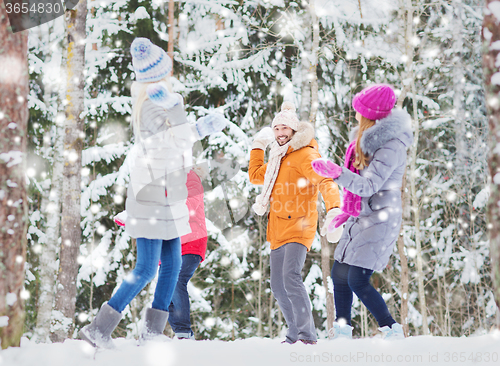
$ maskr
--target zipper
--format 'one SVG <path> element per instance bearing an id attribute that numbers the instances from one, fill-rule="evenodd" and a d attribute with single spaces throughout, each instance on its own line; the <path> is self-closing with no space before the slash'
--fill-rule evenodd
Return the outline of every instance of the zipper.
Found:
<path id="1" fill-rule="evenodd" d="M 351 230 L 355 223 L 356 224 L 358 222 L 358 218 L 356 217 L 354 222 L 349 229 L 349 242 L 345 245 L 342 256 L 341 262 L 344 262 L 346 251 L 346 250 L 348 246 L 352 241 Z"/>

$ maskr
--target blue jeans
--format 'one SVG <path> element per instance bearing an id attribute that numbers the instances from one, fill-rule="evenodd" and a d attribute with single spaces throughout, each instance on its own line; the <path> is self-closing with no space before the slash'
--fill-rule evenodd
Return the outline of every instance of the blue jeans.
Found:
<path id="1" fill-rule="evenodd" d="M 157 284 L 154 295 L 153 308 L 164 311 L 168 311 L 168 306 L 170 303 L 178 277 L 181 265 L 181 242 L 179 238 L 169 240 L 137 238 L 136 242 L 137 246 L 137 261 L 136 266 L 132 272 L 126 277 L 116 292 L 108 302 L 109 306 L 121 313 L 132 300 L 147 284 L 153 280 L 157 273 L 159 260 L 161 260 L 161 264 Z"/>
<path id="2" fill-rule="evenodd" d="M 168 310 L 169 312 L 169 317 L 168 321 L 175 333 L 184 333 L 193 334 L 191 327 L 190 316 L 190 303 L 187 288 L 187 284 L 191 278 L 202 259 L 200 255 L 192 254 L 186 254 L 182 256 L 182 265 L 176 287 Z"/>
<path id="3" fill-rule="evenodd" d="M 371 285 L 369 279 L 374 271 L 367 269 L 335 261 L 331 271 L 331 276 L 334 286 L 334 298 L 336 313 L 336 321 L 342 318 L 346 320 L 347 324 L 351 325 L 351 309 L 353 298 L 353 291 L 366 307 L 374 316 L 378 323 L 379 327 L 387 326 L 391 327 L 395 322 L 390 313 L 385 302 L 382 297 L 375 288 Z"/>

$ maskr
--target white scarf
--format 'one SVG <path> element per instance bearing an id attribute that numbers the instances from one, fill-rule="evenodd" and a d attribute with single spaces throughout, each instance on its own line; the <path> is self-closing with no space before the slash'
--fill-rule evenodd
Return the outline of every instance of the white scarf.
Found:
<path id="1" fill-rule="evenodd" d="M 260 216 L 264 215 L 267 211 L 267 207 L 270 197 L 272 191 L 281 165 L 281 160 L 288 150 L 289 146 L 291 140 L 285 144 L 281 146 L 274 140 L 271 146 L 270 155 L 264 179 L 264 184 L 262 193 L 256 197 L 256 202 L 252 207 L 255 212 Z"/>

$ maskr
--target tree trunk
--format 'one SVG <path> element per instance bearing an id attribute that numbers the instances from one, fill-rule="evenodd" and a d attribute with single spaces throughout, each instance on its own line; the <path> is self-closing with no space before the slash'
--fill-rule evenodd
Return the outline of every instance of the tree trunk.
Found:
<path id="1" fill-rule="evenodd" d="M 52 341 L 61 342 L 72 334 L 76 299 L 76 279 L 79 266 L 77 260 L 81 240 L 80 213 L 81 181 L 81 161 L 83 142 L 83 122 L 82 115 L 84 108 L 84 77 L 83 73 L 85 66 L 85 47 L 87 4 L 87 0 L 80 0 L 75 9 L 66 11 L 67 33 L 68 38 L 67 59 L 67 70 L 66 119 L 64 125 L 64 159 L 62 193 L 61 242 L 59 269 L 55 306 L 57 316 L 53 323 Z"/>
<path id="2" fill-rule="evenodd" d="M 488 165 L 492 181 L 490 185 L 490 197 L 488 202 L 487 211 L 490 246 L 490 254 L 492 273 L 493 290 L 497 306 L 500 306 L 500 206 L 496 203 L 500 202 L 500 181 L 499 177 L 500 163 L 500 150 L 497 148 L 500 144 L 500 97 L 499 66 L 496 62 L 499 52 L 498 47 L 494 46 L 500 39 L 500 20 L 496 17 L 494 12 L 487 10 L 484 17 L 482 33 L 483 45 L 483 66 L 485 85 L 485 94 L 490 133 L 488 142 L 490 150 Z M 489 7 L 490 3 L 494 3 L 494 0 L 486 0 L 486 6 Z"/>
<path id="3" fill-rule="evenodd" d="M 406 194 L 407 186 L 407 169 L 405 169 L 405 173 L 403 176 L 403 180 L 401 189 L 402 209 L 402 225 L 397 242 L 397 246 L 400 259 L 401 271 L 401 280 L 400 289 L 401 295 L 400 320 L 405 336 L 408 336 L 409 332 L 408 315 L 408 302 L 409 280 L 409 270 L 407 257 L 404 248 L 405 248 L 404 239 L 404 225 L 410 218 L 410 205 L 408 195 Z M 403 102 L 406 97 L 407 91 L 408 88 L 404 87 L 396 103 L 398 108 L 402 108 Z"/>
<path id="4" fill-rule="evenodd" d="M 312 36 L 312 44 L 310 35 L 306 37 L 306 42 L 304 47 L 307 57 L 302 57 L 303 78 L 301 105 L 301 115 L 303 116 L 307 112 L 306 107 L 306 102 L 310 102 L 309 109 L 309 120 L 314 127 L 316 121 L 319 102 L 318 101 L 318 88 L 317 67 L 319 52 L 319 23 L 315 8 L 315 0 L 310 0 L 308 12 L 311 20 Z M 330 261 L 330 246 L 326 237 L 320 237 L 321 247 L 321 262 L 323 287 L 325 287 L 326 295 L 327 325 L 328 331 L 333 327 L 334 317 L 334 307 L 333 294 L 329 291 L 328 281 L 331 266 Z M 320 228 L 324 222 L 326 214 L 325 210 L 319 209 L 319 220 Z M 310 53 L 306 51 L 310 48 Z M 322 208 L 322 205 L 317 206 Z"/>
<path id="5" fill-rule="evenodd" d="M 309 0 L 309 12 L 311 17 L 312 33 L 312 38 L 311 59 L 309 68 L 309 72 L 311 76 L 310 93 L 311 97 L 310 112 L 309 121 L 314 125 L 316 121 L 316 117 L 319 103 L 318 102 L 318 89 L 317 68 L 319 49 L 319 23 L 318 18 L 316 14 L 315 7 L 315 0 Z"/>
<path id="6" fill-rule="evenodd" d="M 168 7 L 168 47 L 167 52 L 173 63 L 174 42 L 174 22 L 175 18 L 174 13 L 174 0 L 169 0 Z M 172 69 L 170 73 L 170 76 L 174 75 L 173 74 L 173 64 L 172 65 Z"/>
<path id="7" fill-rule="evenodd" d="M 407 187 L 407 171 L 405 168 L 405 173 L 403 176 L 403 181 L 401 189 L 402 207 L 403 217 L 401 230 L 397 242 L 398 251 L 400 259 L 401 271 L 401 283 L 400 287 L 401 297 L 400 320 L 405 336 L 409 336 L 408 311 L 409 270 L 407 257 L 404 248 L 405 248 L 404 239 L 404 225 L 410 218 L 410 205 L 408 197 L 406 193 Z M 403 103 L 409 88 L 408 86 L 404 86 L 396 103 L 398 108 L 402 108 Z"/>
<path id="8" fill-rule="evenodd" d="M 27 212 L 26 180 L 25 175 L 26 151 L 27 141 L 26 137 L 28 117 L 27 97 L 28 93 L 28 71 L 27 50 L 28 32 L 12 33 L 3 1 L 0 5 L 0 39 L 2 40 L 0 48 L 0 123 L 1 134 L 0 139 L 0 321 L 0 340 L 2 349 L 13 346 L 19 346 L 24 324 L 25 315 L 23 299 L 24 269 L 26 258 Z"/>
<path id="9" fill-rule="evenodd" d="M 404 237 L 400 234 L 397 241 L 397 245 L 400 258 L 401 272 L 401 284 L 400 288 L 401 296 L 401 302 L 400 313 L 401 323 L 405 336 L 408 336 L 409 331 L 408 316 L 408 291 L 409 287 L 408 274 L 408 263 L 406 255 L 404 249 Z"/>
<path id="10" fill-rule="evenodd" d="M 405 336 L 409 336 L 408 311 L 409 271 L 408 262 L 404 247 L 405 249 L 404 238 L 404 224 L 410 216 L 407 207 L 409 205 L 406 192 L 406 169 L 405 171 L 401 192 L 403 207 L 403 216 L 402 227 L 397 242 L 398 251 L 400 259 L 401 271 L 401 280 L 400 289 L 401 295 L 400 320 Z"/>
<path id="11" fill-rule="evenodd" d="M 60 230 L 62 178 L 63 166 L 63 156 L 62 123 L 64 120 L 60 102 L 63 90 L 59 85 L 54 85 L 49 83 L 45 85 L 44 94 L 44 100 L 46 104 L 50 99 L 53 93 L 57 92 L 59 96 L 57 115 L 51 116 L 54 122 L 51 132 L 45 134 L 43 141 L 43 146 L 46 153 L 43 157 L 52 163 L 53 168 L 51 177 L 50 188 L 42 192 L 42 196 L 41 211 L 46 220 L 45 227 L 45 236 L 43 244 L 43 255 L 39 256 L 40 280 L 35 331 L 35 335 L 34 339 L 38 342 L 50 342 L 51 317 L 54 304 L 58 263 Z M 64 56 L 61 65 L 61 70 L 65 67 L 66 61 Z M 66 85 L 65 78 L 60 84 Z M 64 43 L 64 47 L 68 46 Z"/>
<path id="12" fill-rule="evenodd" d="M 298 43 L 296 44 L 299 49 L 301 60 L 301 74 L 302 78 L 301 93 L 301 97 L 299 109 L 299 118 L 304 121 L 310 119 L 311 105 L 311 80 L 317 76 L 311 72 L 311 63 L 310 59 L 312 50 L 312 37 L 310 31 L 306 31 L 305 38 L 302 44 Z M 305 19 L 305 24 L 311 24 L 310 12 L 306 12 L 304 15 Z"/>
<path id="13" fill-rule="evenodd" d="M 464 66 L 462 58 L 462 54 L 460 51 L 464 49 L 464 43 L 462 34 L 464 27 L 462 20 L 463 5 L 461 1 L 454 0 L 452 5 L 454 10 L 454 16 L 452 21 L 453 37 L 453 49 L 457 50 L 454 55 L 452 60 L 453 64 L 453 103 L 455 119 L 454 123 L 455 129 L 455 135 L 456 157 L 455 166 L 459 169 L 454 169 L 460 172 L 464 172 L 463 167 L 465 163 L 465 154 L 467 150 L 465 140 L 465 109 L 463 105 L 465 84 L 464 80 L 465 74 Z"/>
<path id="14" fill-rule="evenodd" d="M 326 301 L 327 323 L 327 332 L 333 327 L 333 323 L 335 318 L 335 311 L 333 294 L 329 288 L 329 282 L 331 265 L 330 261 L 331 255 L 331 247 L 325 235 L 320 237 L 321 249 L 321 258 L 322 280 L 326 293 Z M 319 214 L 319 224 L 321 228 L 325 220 L 325 213 L 323 209 L 320 209 Z M 318 204 L 318 207 L 322 207 L 322 205 Z"/>
<path id="15" fill-rule="evenodd" d="M 58 243 L 60 237 L 61 193 L 62 179 L 63 170 L 62 139 L 61 126 L 54 126 L 55 135 L 55 140 L 52 159 L 53 167 L 51 187 L 50 191 L 47 191 L 42 194 L 41 212 L 46 216 L 46 232 L 43 253 L 40 257 L 40 283 L 35 334 L 38 342 L 45 342 L 50 341 L 49 337 L 51 322 L 51 316 L 54 303 L 54 294 L 55 290 L 57 267 L 54 266 L 57 263 Z"/>
<path id="16" fill-rule="evenodd" d="M 263 298 L 262 293 L 263 277 L 264 279 L 263 272 L 263 252 L 262 248 L 264 239 L 263 228 L 263 219 L 260 215 L 256 219 L 258 225 L 259 233 L 259 269 L 260 277 L 258 280 L 258 286 L 257 313 L 257 317 L 259 320 L 257 331 L 257 336 L 260 337 L 262 336 L 262 302 Z"/>
<path id="17" fill-rule="evenodd" d="M 268 321 L 269 335 L 270 339 L 273 339 L 273 320 L 274 322 L 273 316 L 274 302 L 275 304 L 273 293 L 272 295 L 272 291 L 270 291 L 269 302 L 269 314 Z"/>
<path id="18" fill-rule="evenodd" d="M 414 49 L 411 40 L 414 36 L 413 27 L 413 8 L 411 0 L 406 0 L 406 10 L 405 45 L 407 60 L 407 76 L 406 80 L 409 80 L 411 90 L 413 99 L 413 116 L 414 142 L 410 149 L 410 189 L 412 206 L 414 217 L 415 235 L 417 270 L 417 275 L 420 309 L 422 317 L 422 326 L 423 334 L 426 335 L 429 333 L 427 318 L 427 314 L 423 268 L 423 263 L 421 249 L 420 224 L 420 210 L 414 173 L 416 169 L 416 163 L 419 135 L 419 123 L 417 109 L 416 87 L 414 81 L 414 66 L 413 62 L 414 54 Z"/>
<path id="19" fill-rule="evenodd" d="M 419 122 L 417 112 L 416 88 L 414 82 L 412 78 L 412 87 L 414 110 L 414 128 L 415 140 L 411 150 L 410 176 L 411 178 L 411 200 L 413 208 L 415 231 L 416 256 L 417 262 L 417 274 L 420 309 L 422 317 L 422 326 L 423 334 L 425 335 L 429 334 L 429 331 L 427 319 L 427 311 L 424 280 L 422 252 L 421 246 L 420 223 L 420 208 L 415 179 L 413 174 L 416 170 L 417 151 L 419 134 Z"/>

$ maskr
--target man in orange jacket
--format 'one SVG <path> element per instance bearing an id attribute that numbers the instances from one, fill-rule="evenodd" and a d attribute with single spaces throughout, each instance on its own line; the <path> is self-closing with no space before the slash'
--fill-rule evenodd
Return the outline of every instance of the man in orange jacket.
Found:
<path id="1" fill-rule="evenodd" d="M 264 215 L 271 204 L 268 216 L 267 239 L 271 244 L 270 264 L 271 268 L 271 288 L 289 327 L 285 342 L 290 343 L 300 341 L 306 344 L 315 344 L 317 339 L 310 300 L 302 280 L 301 271 L 305 262 L 306 254 L 310 249 L 316 233 L 318 217 L 317 207 L 318 191 L 321 192 L 328 213 L 321 234 L 326 234 L 328 226 L 335 216 L 341 213 L 338 184 L 315 173 L 311 165 L 312 161 L 321 157 L 314 136 L 313 126 L 308 122 L 300 122 L 295 112 L 295 106 L 289 102 L 284 102 L 281 109 L 272 122 L 272 128 L 266 127 L 257 134 L 253 142 L 249 166 L 250 183 L 263 185 L 263 190 L 252 207 L 258 215 Z M 340 237 L 342 226 L 333 233 L 328 233 L 328 240 L 335 243 Z M 264 151 L 270 143 L 271 147 L 268 163 L 264 164 Z"/>

